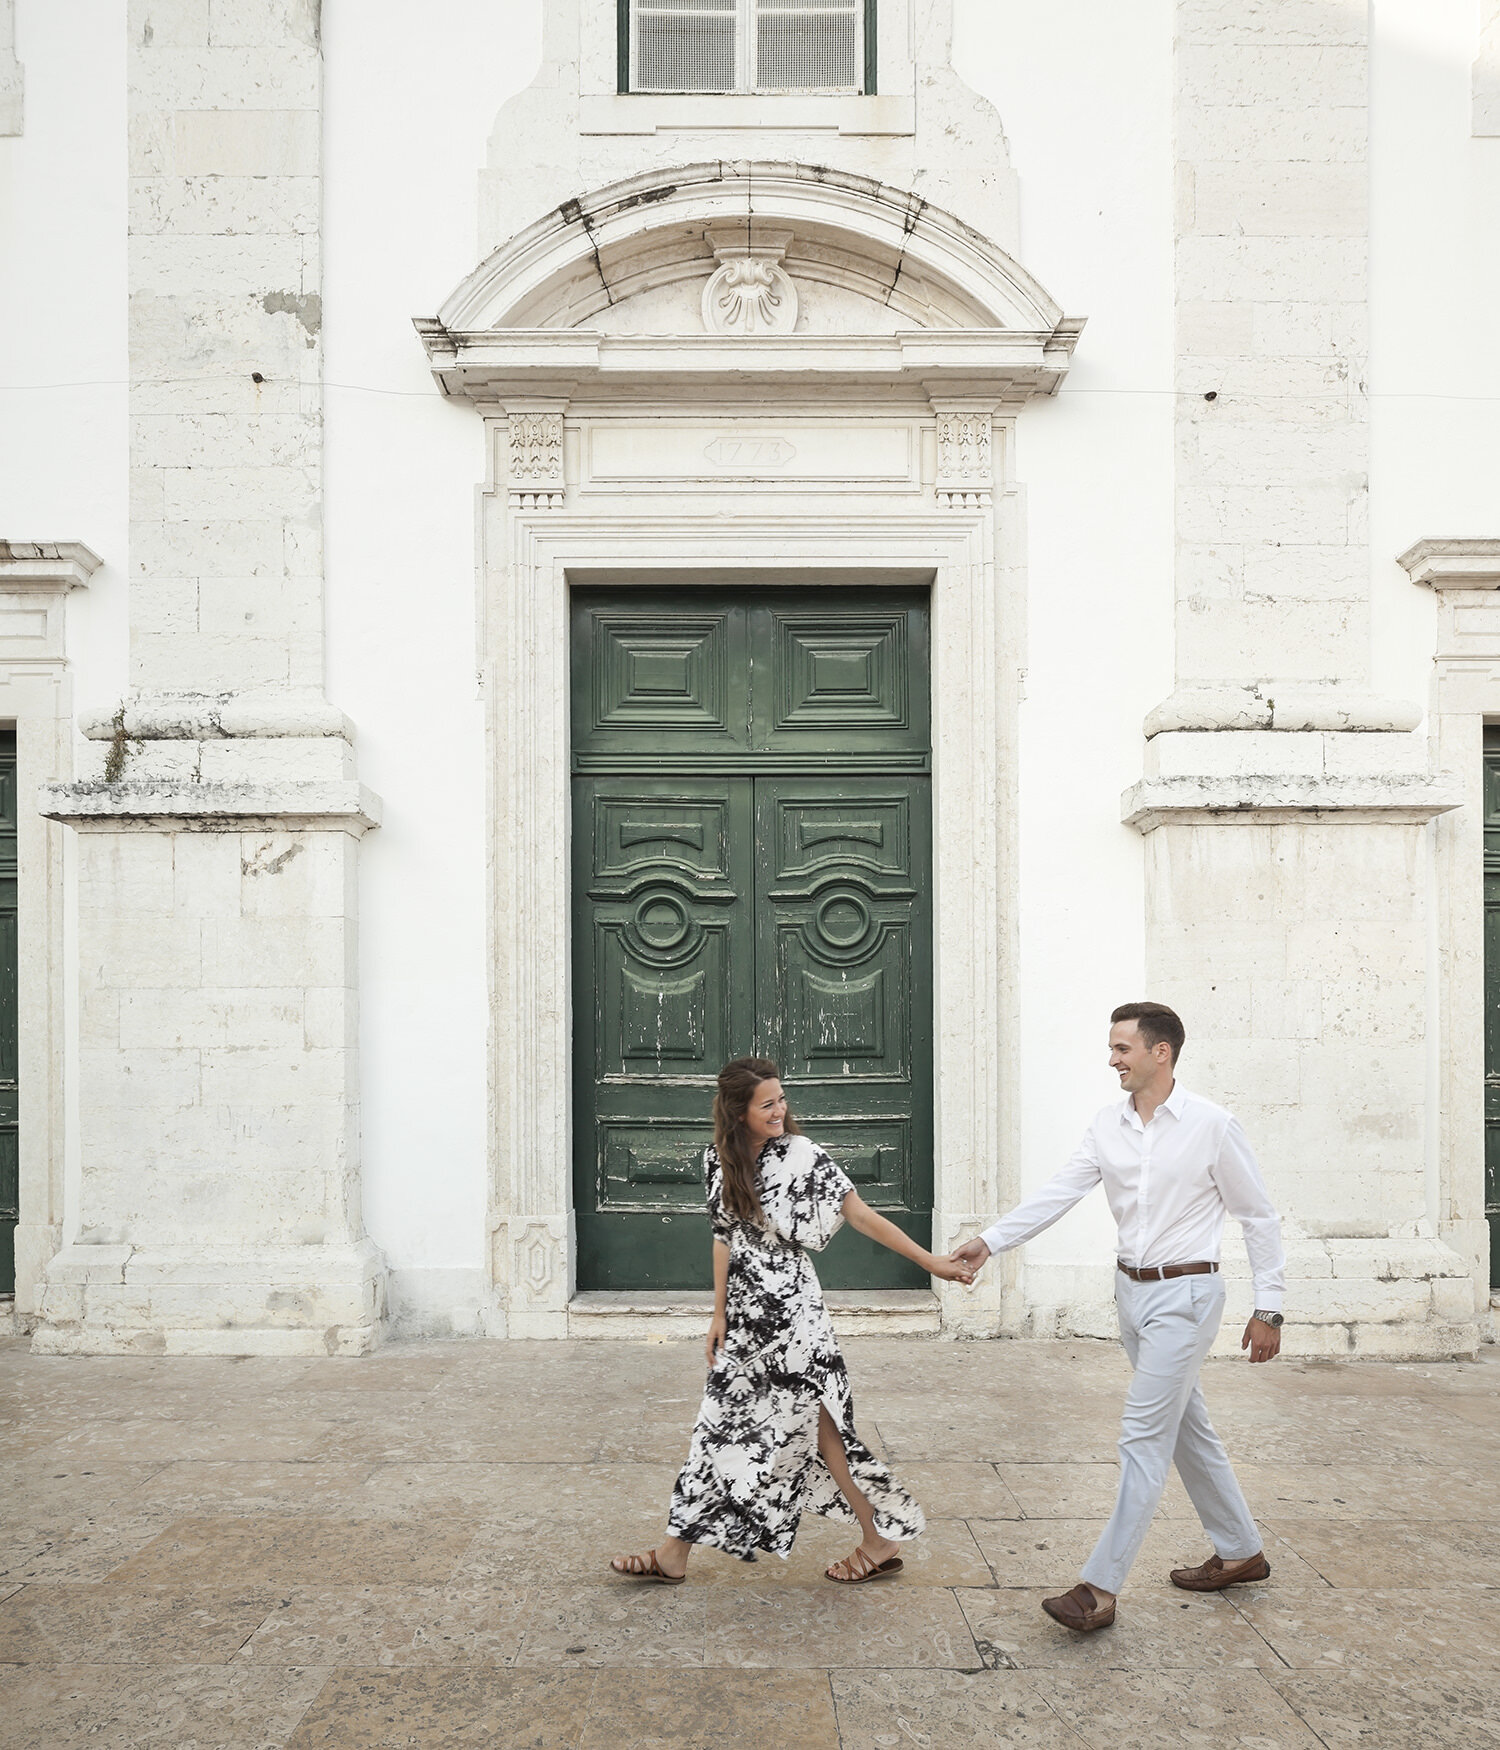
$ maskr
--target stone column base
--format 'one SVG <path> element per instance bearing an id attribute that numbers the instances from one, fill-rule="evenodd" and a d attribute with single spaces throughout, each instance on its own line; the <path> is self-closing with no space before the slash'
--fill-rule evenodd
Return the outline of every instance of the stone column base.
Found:
<path id="1" fill-rule="evenodd" d="M 386 1266 L 381 1252 L 367 1239 L 350 1244 L 294 1247 L 135 1247 L 128 1244 L 74 1244 L 64 1248 L 48 1264 L 40 1289 L 40 1307 L 31 1352 L 39 1354 L 127 1354 L 353 1356 L 369 1353 L 380 1341 L 386 1302 Z"/>

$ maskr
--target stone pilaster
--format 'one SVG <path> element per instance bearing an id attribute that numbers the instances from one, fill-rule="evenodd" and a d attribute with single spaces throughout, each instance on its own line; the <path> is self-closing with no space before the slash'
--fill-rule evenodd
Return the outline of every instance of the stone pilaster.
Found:
<path id="1" fill-rule="evenodd" d="M 1245 7 L 1220 0 L 1179 0 L 1176 53 L 1176 691 L 1147 724 L 1155 730 L 1410 728 L 1418 714 L 1394 722 L 1368 699 L 1369 586 L 1366 542 L 1367 24 L 1359 8 Z"/>
<path id="2" fill-rule="evenodd" d="M 28 805 L 41 782 L 66 779 L 72 760 L 72 703 L 65 628 L 68 595 L 85 586 L 102 561 L 78 542 L 26 543 L 0 540 L 0 717 L 15 725 L 17 766 L 17 922 L 19 1221 L 15 1236 L 16 1310 L 24 1326 L 34 1317 L 42 1272 L 61 1244 L 64 1217 L 65 1099 L 60 1067 L 66 1056 L 65 916 L 63 830 Z"/>
<path id="3" fill-rule="evenodd" d="M 1371 695 L 1369 564 L 1366 533 L 1367 23 L 1364 9 L 1178 0 L 1176 58 L 1176 690 L 1146 718 L 1145 776 L 1123 798 L 1123 817 L 1146 835 L 1147 994 L 1181 1009 L 1189 1032 L 1185 1077 L 1244 1119 L 1288 1226 L 1290 1347 L 1301 1352 L 1424 1355 L 1470 1352 L 1477 1340 L 1470 1263 L 1447 1243 L 1427 1159 L 1429 925 L 1440 899 L 1431 882 L 1430 823 L 1459 806 L 1461 789 L 1431 766 L 1417 705 Z M 1248 1306 L 1249 1282 L 1231 1282 L 1231 1324 Z"/>
<path id="4" fill-rule="evenodd" d="M 79 831 L 81 1185 L 76 1238 L 48 1267 L 36 1346 L 50 1351 L 359 1352 L 376 1340 L 383 1311 L 384 1267 L 361 1226 L 358 1153 L 357 848 L 379 807 L 357 782 L 347 721 L 324 700 L 322 621 L 321 69 L 317 0 L 132 0 L 129 11 L 130 656 L 131 695 L 83 724 L 94 751 L 78 782 L 46 789 L 43 811 Z"/>

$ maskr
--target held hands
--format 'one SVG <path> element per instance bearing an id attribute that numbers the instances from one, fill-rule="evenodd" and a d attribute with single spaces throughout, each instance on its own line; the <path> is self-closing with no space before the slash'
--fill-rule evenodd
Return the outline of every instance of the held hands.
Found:
<path id="1" fill-rule="evenodd" d="M 967 1276 L 961 1279 L 971 1283 L 991 1256 L 989 1249 L 983 1238 L 976 1238 L 954 1250 L 949 1256 L 949 1262 L 967 1270 Z"/>
<path id="2" fill-rule="evenodd" d="M 725 1343 L 727 1335 L 727 1316 L 720 1314 L 715 1314 L 711 1321 L 705 1344 L 706 1356 L 708 1368 L 712 1370 Z"/>
<path id="3" fill-rule="evenodd" d="M 974 1279 L 974 1271 L 967 1262 L 962 1261 L 955 1255 L 941 1258 L 930 1255 L 928 1262 L 929 1273 L 943 1280 L 959 1282 L 966 1286 L 971 1285 Z"/>
<path id="4" fill-rule="evenodd" d="M 991 1255 L 983 1238 L 977 1238 L 954 1250 L 946 1258 L 932 1260 L 931 1273 L 945 1280 L 960 1282 L 967 1286 L 972 1284 L 981 1268 Z"/>

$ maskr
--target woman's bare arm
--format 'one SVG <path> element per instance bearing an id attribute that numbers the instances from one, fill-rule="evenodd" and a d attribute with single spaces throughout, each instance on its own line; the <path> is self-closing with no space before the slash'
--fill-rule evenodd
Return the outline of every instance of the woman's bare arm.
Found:
<path id="1" fill-rule="evenodd" d="M 724 1344 L 727 1334 L 727 1287 L 730 1257 L 730 1246 L 721 1240 L 715 1237 L 712 1248 L 714 1283 L 714 1310 L 706 1342 L 706 1356 L 710 1370 L 715 1365 L 718 1350 Z"/>
<path id="2" fill-rule="evenodd" d="M 918 1265 L 929 1273 L 942 1279 L 970 1283 L 974 1272 L 966 1263 L 936 1256 L 922 1247 L 893 1223 L 868 1206 L 857 1193 L 851 1191 L 844 1200 L 842 1210 L 845 1220 L 859 1232 Z"/>

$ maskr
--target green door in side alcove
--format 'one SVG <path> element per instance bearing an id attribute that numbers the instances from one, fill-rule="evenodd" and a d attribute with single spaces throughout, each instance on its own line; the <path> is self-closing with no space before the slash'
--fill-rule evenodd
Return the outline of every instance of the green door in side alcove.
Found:
<path id="1" fill-rule="evenodd" d="M 707 1287 L 712 1277 L 700 1171 L 717 1071 L 728 1058 L 753 1051 L 776 1059 L 802 1127 L 846 1169 L 868 1203 L 927 1244 L 932 1203 L 931 858 L 927 597 L 918 591 L 714 590 L 574 592 L 572 608 L 574 1149 L 579 1289 L 658 1290 Z M 825 1287 L 926 1287 L 923 1273 L 845 1228 L 817 1264 Z"/>
<path id="2" fill-rule="evenodd" d="M 18 968 L 17 853 L 18 803 L 15 731 L 0 732 L 0 1295 L 15 1291 L 15 1232 L 19 1215 L 18 1090 Z"/>

